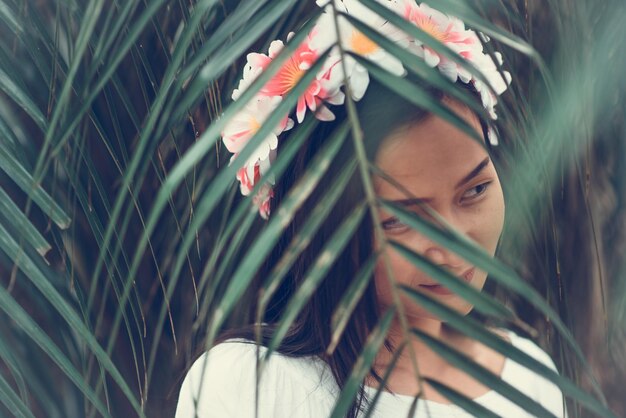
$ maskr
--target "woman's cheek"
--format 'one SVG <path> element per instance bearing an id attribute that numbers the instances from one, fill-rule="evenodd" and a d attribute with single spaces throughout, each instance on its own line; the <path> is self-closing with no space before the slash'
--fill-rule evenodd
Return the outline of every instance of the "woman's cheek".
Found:
<path id="1" fill-rule="evenodd" d="M 375 281 L 379 302 L 385 305 L 393 304 L 393 299 L 391 286 L 395 283 L 397 284 L 414 285 L 411 278 L 418 274 L 417 269 L 412 263 L 402 256 L 396 251 L 388 248 L 385 255 L 380 257 L 375 269 Z M 393 275 L 393 279 L 388 275 L 390 269 Z M 385 257 L 388 261 L 389 265 L 387 267 Z"/>
<path id="2" fill-rule="evenodd" d="M 488 252 L 492 255 L 494 254 L 503 229 L 505 212 L 503 196 L 501 190 L 497 190 L 498 192 L 493 195 L 489 205 L 486 209 L 480 213 L 479 224 L 477 231 L 480 237 L 479 244 Z"/>

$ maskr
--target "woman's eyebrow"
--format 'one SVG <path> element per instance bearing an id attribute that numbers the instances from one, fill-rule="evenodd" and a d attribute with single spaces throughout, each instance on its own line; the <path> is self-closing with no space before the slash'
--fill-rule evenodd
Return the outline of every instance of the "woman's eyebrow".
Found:
<path id="1" fill-rule="evenodd" d="M 455 186 L 458 188 L 462 186 L 471 180 L 479 174 L 490 162 L 490 158 L 487 157 L 483 160 L 468 174 Z M 431 198 L 407 198 L 409 199 L 388 200 L 386 201 L 403 206 L 408 206 L 426 204 L 430 203 L 434 200 Z"/>
<path id="2" fill-rule="evenodd" d="M 426 204 L 431 203 L 433 199 L 429 198 L 407 198 L 409 199 L 391 200 L 387 200 L 387 201 L 398 205 L 405 206 L 409 206 Z"/>
<path id="3" fill-rule="evenodd" d="M 467 175 L 457 183 L 456 188 L 458 188 L 462 186 L 471 180 L 479 174 L 489 163 L 491 158 L 487 157 L 482 161 Z"/>

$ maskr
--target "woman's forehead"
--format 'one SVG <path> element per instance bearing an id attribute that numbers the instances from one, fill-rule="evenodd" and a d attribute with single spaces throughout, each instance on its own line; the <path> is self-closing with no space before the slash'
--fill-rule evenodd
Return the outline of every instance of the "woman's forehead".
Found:
<path id="1" fill-rule="evenodd" d="M 488 156 L 487 150 L 468 134 L 460 130 L 453 125 L 436 116 L 431 116 L 419 123 L 407 126 L 395 131 L 392 135 L 385 139 L 376 157 L 375 163 L 380 169 L 399 183 L 410 190 L 416 188 L 426 188 L 430 184 L 442 185 L 450 183 L 456 184 L 455 179 L 462 177 Z M 480 133 L 480 123 L 470 110 L 461 105 L 451 104 L 451 109 L 472 126 Z M 382 191 L 392 186 L 386 181 L 377 176 L 375 180 L 378 189 Z"/>

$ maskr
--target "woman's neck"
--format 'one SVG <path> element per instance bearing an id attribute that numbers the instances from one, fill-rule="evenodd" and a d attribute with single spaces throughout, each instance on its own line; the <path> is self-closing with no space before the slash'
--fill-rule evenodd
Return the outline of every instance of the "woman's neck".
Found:
<path id="1" fill-rule="evenodd" d="M 399 348 L 403 342 L 407 342 L 397 362 L 397 368 L 414 370 L 413 357 L 417 360 L 421 375 L 432 370 L 439 370 L 450 365 L 419 338 L 412 334 L 406 335 L 397 317 L 392 324 L 387 337 L 395 348 Z M 457 332 L 440 320 L 428 318 L 407 318 L 409 329 L 417 329 L 447 344 L 452 346 L 470 356 L 474 354 L 475 346 L 474 341 Z M 395 353 L 391 353 L 383 346 L 377 355 L 376 363 L 389 364 Z"/>
<path id="2" fill-rule="evenodd" d="M 401 352 L 387 384 L 391 390 L 398 393 L 415 394 L 420 391 L 415 368 L 417 366 L 419 375 L 427 377 L 437 377 L 449 372 L 453 367 L 415 335 L 410 333 L 407 339 L 402 327 L 397 317 L 392 324 L 387 338 L 395 350 L 401 349 Z M 453 347 L 471 357 L 476 356 L 476 346 L 474 341 L 457 332 L 439 320 L 426 318 L 411 318 L 408 323 L 409 327 L 417 329 Z M 383 376 L 391 363 L 395 353 L 389 351 L 383 346 L 377 354 L 374 367 L 379 376 Z M 379 385 L 370 376 L 366 381 L 366 385 L 375 387 Z M 407 342 L 402 349 L 403 342 Z"/>
<path id="3" fill-rule="evenodd" d="M 413 334 L 406 336 L 399 321 L 395 319 L 388 334 L 388 338 L 394 350 L 402 350 L 387 382 L 387 386 L 392 392 L 414 396 L 422 391 L 422 398 L 444 403 L 450 402 L 427 384 L 420 385 L 417 376 L 433 378 L 456 389 L 470 398 L 474 398 L 485 393 L 490 390 L 450 364 L 423 342 L 420 338 Z M 504 364 L 504 357 L 463 334 L 457 332 L 443 322 L 434 319 L 424 318 L 408 318 L 409 328 L 415 328 L 451 346 L 497 375 L 501 374 Z M 377 354 L 374 364 L 374 368 L 379 376 L 384 376 L 394 357 L 395 351 L 390 352 L 385 346 Z M 365 381 L 366 386 L 379 387 L 378 383 L 371 375 Z M 504 340 L 509 338 L 503 335 Z"/>

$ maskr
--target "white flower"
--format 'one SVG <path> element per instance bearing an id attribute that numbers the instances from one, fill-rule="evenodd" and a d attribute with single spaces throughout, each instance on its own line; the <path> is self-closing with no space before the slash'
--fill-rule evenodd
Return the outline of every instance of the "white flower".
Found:
<path id="1" fill-rule="evenodd" d="M 339 16 L 339 31 L 342 48 L 369 59 L 395 75 L 403 76 L 406 72 L 400 61 L 358 30 L 342 16 Z M 335 0 L 334 4 L 338 11 L 346 13 L 356 18 L 400 46 L 408 46 L 408 38 L 406 34 L 356 0 Z M 322 50 L 337 42 L 338 37 L 336 32 L 332 6 L 325 0 L 318 0 L 319 5 L 325 7 L 325 12 L 320 18 L 317 25 L 319 32 L 313 42 L 315 48 Z M 366 69 L 348 55 L 345 62 L 353 99 L 359 101 L 363 96 L 369 83 L 369 75 Z M 392 9 L 400 7 L 396 1 L 383 1 L 379 2 Z"/>
<path id="2" fill-rule="evenodd" d="M 236 154 L 240 153 L 254 134 L 259 130 L 262 125 L 282 100 L 281 97 L 274 97 L 258 96 L 245 105 L 243 109 L 230 120 L 229 120 L 222 133 L 222 139 L 226 147 L 231 153 Z M 293 121 L 285 116 L 268 135 L 255 150 L 248 160 L 253 162 L 267 159 L 270 151 L 276 149 L 278 142 L 278 136 L 284 131 L 291 129 L 293 126 Z"/>
<path id="3" fill-rule="evenodd" d="M 482 75 L 484 76 L 497 95 L 502 94 L 507 88 L 511 81 L 511 74 L 507 71 L 505 71 L 501 74 L 498 68 L 491 57 L 486 54 L 482 54 L 482 56 L 476 58 L 472 63 L 477 66 Z M 497 51 L 494 55 L 498 61 L 499 65 L 502 65 L 502 55 Z"/>
<path id="4" fill-rule="evenodd" d="M 505 91 L 511 81 L 511 74 L 507 71 L 500 72 L 490 56 L 483 54 L 472 62 L 475 65 L 497 95 L 499 95 Z M 474 77 L 473 83 L 476 89 L 480 93 L 482 104 L 489 113 L 493 120 L 498 119 L 495 111 L 495 107 L 497 103 L 497 96 L 491 91 L 487 85 Z M 502 57 L 499 52 L 494 55 L 501 65 Z"/>
<path id="5" fill-rule="evenodd" d="M 238 86 L 232 93 L 231 97 L 233 101 L 238 100 L 241 95 L 246 90 L 247 90 L 254 80 L 259 76 L 263 69 L 257 67 L 253 67 L 249 62 L 244 67 L 242 79 L 239 82 Z"/>

